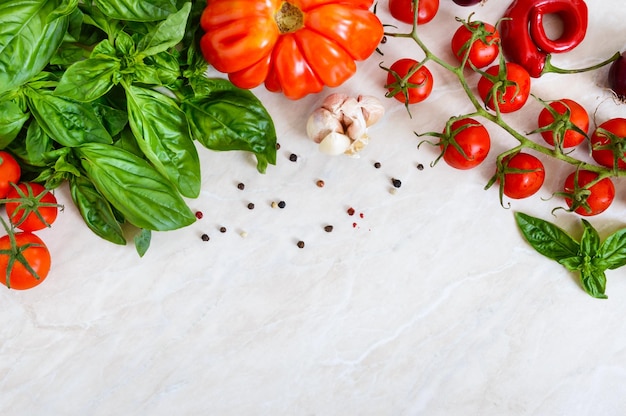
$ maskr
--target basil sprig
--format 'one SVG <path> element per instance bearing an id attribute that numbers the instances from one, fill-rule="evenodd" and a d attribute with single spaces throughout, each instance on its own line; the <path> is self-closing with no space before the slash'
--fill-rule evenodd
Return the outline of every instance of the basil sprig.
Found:
<path id="1" fill-rule="evenodd" d="M 572 272 L 579 273 L 581 286 L 588 294 L 595 298 L 606 299 L 606 270 L 612 270 L 626 265 L 626 228 L 621 229 L 610 235 L 602 242 L 597 230 L 585 219 L 581 219 L 583 227 L 583 233 L 579 242 L 561 228 L 550 222 L 517 211 L 515 218 L 519 228 L 527 241 L 537 252 L 559 263 Z"/>

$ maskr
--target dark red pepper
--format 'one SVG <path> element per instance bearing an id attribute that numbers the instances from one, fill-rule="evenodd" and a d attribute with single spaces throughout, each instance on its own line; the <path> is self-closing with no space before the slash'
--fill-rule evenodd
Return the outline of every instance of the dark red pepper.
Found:
<path id="1" fill-rule="evenodd" d="M 532 77 L 537 78 L 547 71 L 556 72 L 562 72 L 549 64 L 549 54 L 569 51 L 575 47 L 585 38 L 588 22 L 588 13 L 586 3 L 582 0 L 515 0 L 506 11 L 500 27 L 502 49 L 507 59 L 524 67 Z M 550 39 L 545 32 L 542 18 L 548 14 L 557 15 L 563 22 L 563 31 L 559 39 Z"/>

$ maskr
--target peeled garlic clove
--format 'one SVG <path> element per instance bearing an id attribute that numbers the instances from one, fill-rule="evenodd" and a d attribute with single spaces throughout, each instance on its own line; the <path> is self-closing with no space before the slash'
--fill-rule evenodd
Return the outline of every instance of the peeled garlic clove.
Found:
<path id="1" fill-rule="evenodd" d="M 338 117 L 327 109 L 323 108 L 318 108 L 308 117 L 306 128 L 308 137 L 317 143 L 319 143 L 328 135 L 333 132 L 343 133 L 344 129 Z"/>
<path id="2" fill-rule="evenodd" d="M 332 132 L 325 137 L 319 144 L 320 151 L 326 154 L 331 155 L 337 155 L 342 154 L 348 150 L 351 144 L 351 141 L 349 137 L 341 133 L 336 132 Z"/>
<path id="3" fill-rule="evenodd" d="M 367 128 L 380 120 L 383 116 L 385 112 L 385 109 L 381 102 L 376 97 L 364 95 L 360 95 L 357 100 L 361 107 L 366 124 Z"/>
<path id="4" fill-rule="evenodd" d="M 345 101 L 341 108 L 341 111 L 343 115 L 342 123 L 346 129 L 346 132 L 352 141 L 358 140 L 366 134 L 367 127 L 363 112 L 359 103 L 354 98 L 350 98 Z"/>

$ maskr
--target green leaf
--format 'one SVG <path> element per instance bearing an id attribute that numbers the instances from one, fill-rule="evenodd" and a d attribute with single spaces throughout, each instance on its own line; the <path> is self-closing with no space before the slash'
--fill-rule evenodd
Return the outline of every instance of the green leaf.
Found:
<path id="1" fill-rule="evenodd" d="M 597 232 L 593 226 L 586 220 L 582 219 L 584 230 L 581 240 L 580 245 L 580 250 L 582 255 L 588 256 L 591 258 L 595 257 L 600 247 L 600 238 Z"/>
<path id="2" fill-rule="evenodd" d="M 126 126 L 128 122 L 128 118 L 127 111 L 123 111 L 106 104 L 106 102 L 98 100 L 91 103 L 97 117 L 112 137 L 117 136 Z"/>
<path id="3" fill-rule="evenodd" d="M 194 215 L 183 199 L 170 182 L 145 160 L 140 158 L 129 152 L 111 145 L 96 143 L 90 143 L 74 148 L 83 168 L 100 193 L 123 215 L 126 220 L 137 227 L 158 231 L 172 230 L 192 224 L 196 219 Z"/>
<path id="4" fill-rule="evenodd" d="M 563 258 L 559 260 L 558 259 L 558 263 L 562 265 L 567 269 L 572 272 L 581 270 L 583 266 L 583 261 L 580 256 L 571 256 L 573 257 Z"/>
<path id="5" fill-rule="evenodd" d="M 50 60 L 63 40 L 68 26 L 70 13 L 76 8 L 78 0 L 24 0 L 20 1 L 6 1 L 0 2 L 0 63 L 0 93 L 11 90 L 23 84 L 43 70 Z"/>
<path id="6" fill-rule="evenodd" d="M 149 66 L 142 62 L 137 62 L 132 68 L 132 75 L 130 78 L 134 84 L 138 84 L 158 86 L 162 85 L 159 73 L 156 68 Z"/>
<path id="7" fill-rule="evenodd" d="M 28 105 L 36 120 L 50 137 L 61 145 L 71 147 L 79 146 L 88 142 L 112 143 L 112 138 L 98 118 L 92 106 L 87 103 L 82 103 L 67 98 L 53 95 L 50 91 L 36 90 L 31 88 L 27 90 Z"/>
<path id="8" fill-rule="evenodd" d="M 158 24 L 151 32 L 146 35 L 138 42 L 137 51 L 144 56 L 154 55 L 166 51 L 181 42 L 185 34 L 186 23 L 191 9 L 191 3 L 187 2 L 180 10 L 175 13 L 171 14 L 163 21 Z"/>
<path id="9" fill-rule="evenodd" d="M 276 134 L 274 125 L 270 116 L 259 100 L 250 91 L 222 86 L 204 96 L 196 96 L 183 101 L 181 107 L 187 116 L 195 139 L 204 146 L 210 149 L 219 151 L 238 150 L 249 151 L 256 155 L 258 172 L 265 173 L 268 164 L 276 164 Z"/>
<path id="10" fill-rule="evenodd" d="M 26 122 L 30 118 L 30 114 L 24 112 L 16 102 L 12 101 L 2 101 L 0 104 L 0 149 L 3 149 L 9 145 L 17 136 Z"/>
<path id="11" fill-rule="evenodd" d="M 608 297 L 605 295 L 606 285 L 606 277 L 604 272 L 602 271 L 591 268 L 585 268 L 581 270 L 581 282 L 582 286 L 586 293 L 587 293 L 595 298 L 601 299 L 605 299 Z"/>
<path id="12" fill-rule="evenodd" d="M 137 252 L 141 258 L 143 257 L 149 248 L 151 240 L 151 231 L 149 230 L 143 229 L 135 236 L 134 241 Z"/>
<path id="13" fill-rule="evenodd" d="M 157 21 L 165 19 L 169 15 L 176 12 L 176 0 L 94 0 L 94 4 L 107 16 L 113 19 L 135 21 Z"/>
<path id="14" fill-rule="evenodd" d="M 19 157 L 24 162 L 29 165 L 34 166 L 43 167 L 47 165 L 47 160 L 45 160 L 44 156 L 47 152 L 52 150 L 52 144 L 50 139 L 45 133 L 36 120 L 31 120 L 26 130 L 26 135 L 24 140 L 14 141 L 10 146 L 11 151 Z"/>
<path id="15" fill-rule="evenodd" d="M 126 245 L 126 240 L 121 227 L 115 216 L 109 203 L 98 191 L 91 181 L 83 176 L 74 176 L 69 181 L 72 200 L 78 209 L 85 223 L 95 234 L 104 239 L 118 245 Z"/>
<path id="16" fill-rule="evenodd" d="M 163 52 L 158 54 L 144 58 L 144 63 L 156 70 L 158 78 L 160 81 L 159 85 L 166 86 L 175 84 L 181 74 L 179 63 L 177 58 L 173 53 Z"/>
<path id="17" fill-rule="evenodd" d="M 515 218 L 521 232 L 532 247 L 541 254 L 554 260 L 559 261 L 573 257 L 578 256 L 579 244 L 568 234 L 564 230 L 549 222 L 523 213 L 517 212 Z"/>
<path id="18" fill-rule="evenodd" d="M 199 157 L 194 143 L 189 132 L 189 128 L 185 115 L 174 100 L 154 90 L 131 85 L 126 87 L 127 92 L 129 123 L 135 137 L 143 152 L 156 168 L 160 172 L 174 183 L 183 196 L 193 198 L 199 195 L 201 183 Z"/>
<path id="19" fill-rule="evenodd" d="M 63 96 L 82 102 L 91 102 L 104 95 L 115 85 L 121 80 L 120 69 L 121 69 L 120 62 L 117 58 L 109 57 L 91 58 L 76 62 L 69 67 L 64 73 L 54 93 Z"/>
<path id="20" fill-rule="evenodd" d="M 598 252 L 598 254 L 606 263 L 607 268 L 612 270 L 626 265 L 626 227 L 610 235 L 602 244 Z"/>

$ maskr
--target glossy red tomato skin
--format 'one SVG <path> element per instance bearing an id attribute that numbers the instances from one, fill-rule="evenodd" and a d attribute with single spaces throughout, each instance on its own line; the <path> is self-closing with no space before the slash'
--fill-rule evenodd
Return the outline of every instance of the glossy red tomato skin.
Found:
<path id="1" fill-rule="evenodd" d="M 49 250 L 42 240 L 37 236 L 28 232 L 19 232 L 14 234 L 16 242 L 18 247 L 23 247 L 28 244 L 33 244 L 33 246 L 23 249 L 22 253 L 28 263 L 36 273 L 39 278 L 30 273 L 26 267 L 18 261 L 14 261 L 7 283 L 7 268 L 10 255 L 4 254 L 0 254 L 0 282 L 11 289 L 22 290 L 30 289 L 42 283 L 48 275 L 51 265 L 51 258 Z M 6 235 L 0 238 L 0 250 L 11 250 L 10 236 Z"/>
<path id="2" fill-rule="evenodd" d="M 21 170 L 20 166 L 14 157 L 9 153 L 5 151 L 0 151 L 0 199 L 4 199 L 9 191 L 12 187 L 11 183 L 17 184 L 21 176 Z"/>
<path id="3" fill-rule="evenodd" d="M 392 16 L 396 19 L 405 23 L 412 24 L 414 17 L 414 0 L 389 0 L 389 9 Z M 439 8 L 439 0 L 420 0 L 418 7 L 418 24 L 424 24 L 430 22 L 435 16 Z"/>
<path id="4" fill-rule="evenodd" d="M 444 148 L 443 144 L 440 146 L 443 151 L 443 159 L 451 167 L 461 170 L 471 169 L 477 166 L 483 162 L 489 153 L 491 143 L 489 134 L 485 127 L 474 119 L 466 118 L 454 122 L 451 127 L 451 133 L 462 127 L 468 125 L 470 126 L 458 131 L 454 136 L 454 139 L 465 155 L 461 153 L 450 143 Z"/>
<path id="5" fill-rule="evenodd" d="M 613 168 L 614 166 L 614 157 L 613 152 L 609 149 L 601 149 L 598 147 L 608 145 L 612 139 L 603 130 L 611 133 L 616 136 L 619 141 L 623 141 L 625 147 L 626 145 L 626 118 L 614 118 L 606 121 L 599 125 L 591 136 L 591 153 L 594 160 L 599 164 L 606 167 Z M 626 162 L 622 159 L 626 157 L 626 147 L 624 153 L 617 161 L 617 169 L 626 169 Z"/>
<path id="6" fill-rule="evenodd" d="M 466 66 L 470 68 L 470 61 L 476 68 L 483 68 L 493 63 L 499 54 L 499 49 L 498 45 L 500 37 L 498 31 L 492 24 L 482 22 L 484 29 L 493 34 L 485 37 L 486 43 L 480 39 L 476 39 L 470 48 L 468 59 Z M 451 40 L 451 50 L 460 63 L 466 52 L 466 45 L 472 37 L 472 33 L 465 25 L 461 25 L 454 34 Z M 477 22 L 470 22 L 469 26 L 476 27 L 481 23 Z"/>
<path id="7" fill-rule="evenodd" d="M 18 202 L 7 202 L 5 208 L 10 221 L 18 228 L 22 230 L 31 232 L 43 229 L 51 225 L 56 220 L 58 213 L 58 206 L 42 206 L 37 209 L 45 221 L 41 221 L 34 212 L 30 212 L 24 220 L 25 211 L 21 209 Z M 16 186 L 25 194 L 29 195 L 28 186 L 30 186 L 33 196 L 37 196 L 45 192 L 44 196 L 40 198 L 40 202 L 51 204 L 57 204 L 57 198 L 40 184 L 36 183 L 21 183 Z M 20 194 L 13 186 L 7 195 L 7 199 L 20 198 Z"/>
<path id="8" fill-rule="evenodd" d="M 504 174 L 503 189 L 503 193 L 510 198 L 515 199 L 521 199 L 529 197 L 535 194 L 540 189 L 544 182 L 545 176 L 545 169 L 543 163 L 536 157 L 527 153 L 520 152 L 508 158 L 505 162 L 508 169 L 515 169 L 527 171 L 528 172 L 508 172 Z"/>
<path id="9" fill-rule="evenodd" d="M 592 216 L 597 215 L 605 211 L 613 202 L 615 195 L 615 188 L 613 182 L 608 178 L 604 178 L 589 188 L 590 194 L 585 201 L 589 207 L 588 211 L 583 205 L 576 208 L 574 212 L 582 216 Z M 576 179 L 576 172 L 572 172 L 566 179 L 564 185 L 564 193 L 573 193 L 576 188 L 581 188 L 594 180 L 598 177 L 597 173 L 585 170 L 579 170 L 577 180 Z M 565 200 L 570 209 L 573 204 L 572 199 L 566 197 Z"/>
<path id="10" fill-rule="evenodd" d="M 434 79 L 431 73 L 426 66 L 422 66 L 407 79 L 406 82 L 417 86 L 407 88 L 408 96 L 408 104 L 414 104 L 423 101 L 431 94 L 433 87 Z M 412 58 L 402 58 L 393 63 L 387 75 L 387 86 L 398 82 L 393 73 L 394 72 L 402 79 L 414 68 L 420 63 Z M 398 92 L 393 96 L 399 101 L 404 103 L 407 98 L 402 92 Z M 394 88 L 389 86 L 388 91 L 393 92 Z"/>
<path id="11" fill-rule="evenodd" d="M 501 113 L 510 113 L 521 109 L 527 101 L 530 94 L 531 82 L 530 76 L 524 68 L 517 64 L 508 62 L 506 65 L 506 80 L 516 83 L 514 85 L 510 85 L 505 88 L 504 94 L 500 91 L 494 94 L 495 96 L 488 97 L 494 84 L 488 77 L 481 76 L 478 83 L 478 91 L 480 96 L 490 109 L 495 110 L 495 106 L 494 99 L 498 99 L 499 108 Z M 499 65 L 496 64 L 488 68 L 485 72 L 492 76 L 497 76 L 499 71 Z"/>
<path id="12" fill-rule="evenodd" d="M 570 122 L 586 133 L 589 131 L 589 117 L 587 111 L 578 103 L 570 99 L 562 99 L 560 100 L 551 102 L 549 106 L 563 116 L 569 108 L 570 114 Z M 571 148 L 579 145 L 585 140 L 586 136 L 574 130 L 568 129 L 562 137 L 562 148 Z M 547 108 L 543 108 L 539 114 L 538 119 L 538 127 L 543 128 L 553 123 L 556 119 Z M 554 146 L 554 136 L 552 131 L 545 131 L 540 134 L 547 143 Z"/>

